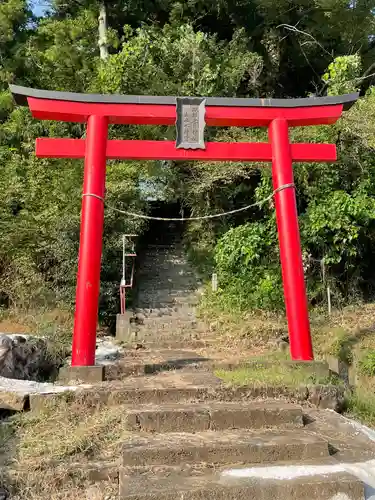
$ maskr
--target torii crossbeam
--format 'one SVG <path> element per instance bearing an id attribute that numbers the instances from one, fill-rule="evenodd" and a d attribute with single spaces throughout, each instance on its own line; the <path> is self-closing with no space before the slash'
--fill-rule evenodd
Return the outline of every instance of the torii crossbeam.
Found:
<path id="1" fill-rule="evenodd" d="M 346 109 L 350 108 L 358 98 L 358 94 L 317 98 L 283 99 L 207 98 L 196 104 L 197 98 L 187 98 L 182 104 L 177 97 L 168 97 L 79 94 L 75 93 L 46 91 L 10 85 L 16 103 L 29 107 L 33 116 L 37 119 L 87 123 L 86 139 L 57 139 L 41 138 L 36 140 L 36 153 L 38 157 L 64 158 L 85 158 L 80 245 L 77 284 L 75 323 L 73 337 L 72 366 L 94 366 L 102 247 L 106 166 L 106 159 L 139 160 L 262 161 L 271 162 L 285 301 L 290 341 L 291 357 L 295 360 L 312 360 L 313 356 L 300 239 L 292 162 L 332 162 L 336 160 L 336 146 L 329 144 L 290 144 L 289 127 L 329 124 L 335 123 Z M 193 144 L 188 146 L 166 141 L 108 140 L 108 124 L 173 125 L 186 118 L 180 131 Z M 205 122 L 208 126 L 267 127 L 269 131 L 269 143 L 207 143 L 202 146 L 203 126 L 198 115 L 202 109 Z M 186 106 L 184 117 L 177 109 Z M 198 125 L 189 121 L 193 115 Z"/>

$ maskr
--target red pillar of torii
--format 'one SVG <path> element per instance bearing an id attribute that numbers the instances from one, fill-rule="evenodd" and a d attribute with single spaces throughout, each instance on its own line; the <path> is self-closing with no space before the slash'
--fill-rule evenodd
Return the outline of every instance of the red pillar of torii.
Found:
<path id="1" fill-rule="evenodd" d="M 188 149 L 167 141 L 108 140 L 108 124 L 172 125 L 176 123 L 178 98 L 170 97 L 95 95 L 46 91 L 14 86 L 10 89 L 19 105 L 27 105 L 36 119 L 87 123 L 86 139 L 57 139 L 41 138 L 36 140 L 36 155 L 40 157 L 61 158 L 85 158 L 80 245 L 78 267 L 75 322 L 73 337 L 72 366 L 91 366 L 95 364 L 95 353 L 102 245 L 106 167 L 106 159 L 140 160 L 264 161 L 272 163 L 272 170 L 283 282 L 292 360 L 312 360 L 313 356 L 299 230 L 292 162 L 332 162 L 336 160 L 336 146 L 329 144 L 291 144 L 289 138 L 289 127 L 329 124 L 335 123 L 344 111 L 357 100 L 358 94 L 317 98 L 284 99 L 210 98 L 205 99 L 205 123 L 210 126 L 268 127 L 270 143 L 207 143 L 200 149 Z"/>

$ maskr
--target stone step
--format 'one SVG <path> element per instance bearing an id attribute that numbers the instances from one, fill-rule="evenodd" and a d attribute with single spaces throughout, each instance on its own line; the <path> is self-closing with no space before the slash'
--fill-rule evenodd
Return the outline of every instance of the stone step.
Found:
<path id="1" fill-rule="evenodd" d="M 180 257 L 181 256 L 167 254 L 163 255 L 160 255 L 152 260 L 145 262 L 138 268 L 137 273 L 141 273 L 147 270 L 153 273 L 152 275 L 158 274 L 163 275 L 162 271 L 168 271 L 172 272 L 173 270 L 177 272 L 182 271 L 194 275 L 193 272 Z"/>
<path id="2" fill-rule="evenodd" d="M 184 349 L 188 348 L 195 349 L 202 349 L 215 344 L 215 339 L 208 338 L 205 333 L 205 329 L 201 331 L 202 335 L 200 337 L 197 333 L 195 328 L 193 333 L 191 329 L 181 330 L 174 329 L 168 330 L 162 330 L 158 331 L 154 329 L 146 329 L 142 330 L 142 327 L 138 327 L 129 333 L 131 334 L 122 341 L 123 345 L 132 348 L 137 345 L 141 345 L 143 348 L 150 349 Z"/>
<path id="3" fill-rule="evenodd" d="M 128 338 L 128 343 L 133 344 L 140 344 L 146 348 L 156 347 L 157 348 L 175 348 L 179 345 L 183 348 L 194 348 L 204 347 L 203 343 L 205 342 L 206 330 L 204 326 L 194 326 L 189 325 L 171 326 L 163 327 L 162 325 L 158 327 L 154 325 L 137 325 L 131 329 L 130 335 Z"/>
<path id="4" fill-rule="evenodd" d="M 181 273 L 182 276 L 195 276 L 194 272 L 188 267 L 187 267 L 185 262 L 181 261 L 177 256 L 163 256 L 162 258 L 158 258 L 148 262 L 144 262 L 137 270 L 137 276 L 143 273 L 148 272 L 153 273 L 149 276 L 154 277 L 157 275 L 164 276 L 164 273 L 173 274 L 177 277 Z"/>
<path id="5" fill-rule="evenodd" d="M 120 500 L 175 500 L 179 499 L 188 500 L 266 500 L 365 500 L 364 486 L 361 481 L 349 474 L 344 472 L 328 474 L 316 474 L 305 477 L 299 477 L 287 479 L 280 479 L 250 478 L 236 479 L 219 474 L 201 475 L 190 477 L 174 475 L 164 478 L 157 475 L 129 476 L 120 469 L 120 481 L 119 496 Z"/>
<path id="6" fill-rule="evenodd" d="M 155 278 L 155 276 L 159 276 L 161 278 L 167 277 L 170 278 L 172 277 L 177 280 L 179 279 L 187 279 L 192 281 L 197 282 L 196 274 L 191 270 L 183 263 L 179 263 L 174 260 L 168 261 L 153 262 L 148 264 L 144 264 L 139 268 L 137 272 L 137 276 L 142 276 L 143 274 L 150 273 L 149 278 Z"/>
<path id="7" fill-rule="evenodd" d="M 155 298 L 165 297 L 169 300 L 172 298 L 177 298 L 181 297 L 186 298 L 195 298 L 196 287 L 192 285 L 191 287 L 186 286 L 178 287 L 172 283 L 170 286 L 166 286 L 167 284 L 161 288 L 159 288 L 161 282 L 157 282 L 153 282 L 147 283 L 147 290 L 138 289 L 137 294 L 138 298 L 146 302 L 149 297 L 150 302 L 152 298 L 157 299 Z"/>
<path id="8" fill-rule="evenodd" d="M 149 339 L 144 341 L 142 339 L 139 343 L 145 348 L 150 349 L 156 348 L 155 349 L 165 348 L 170 349 L 184 349 L 188 348 L 195 349 L 200 349 L 207 348 L 215 344 L 215 339 L 198 339 L 191 337 L 186 340 L 186 336 L 177 335 L 172 340 L 170 337 L 166 338 L 162 337 L 158 339 L 156 335 L 153 340 Z M 134 343 L 128 343 L 129 347 L 132 347 L 136 344 Z"/>
<path id="9" fill-rule="evenodd" d="M 196 323 L 197 319 L 194 314 L 185 313 L 179 316 L 177 312 L 172 314 L 164 315 L 157 316 L 157 315 L 145 317 L 146 316 L 140 316 L 136 315 L 134 320 L 131 321 L 136 325 L 153 324 L 157 325 L 160 324 L 182 324 L 182 325 L 190 323 Z"/>
<path id="10" fill-rule="evenodd" d="M 239 430 L 218 432 L 210 431 L 195 433 L 178 433 L 158 434 L 147 436 L 135 435 L 129 437 L 123 447 L 123 465 L 137 467 L 157 465 L 177 465 L 181 463 L 228 464 L 263 464 L 284 461 L 296 461 L 329 457 L 328 441 L 302 430 L 296 429 L 294 430 L 271 430 L 259 432 Z"/>
<path id="11" fill-rule="evenodd" d="M 148 318 L 155 318 L 164 317 L 168 316 L 178 318 L 195 318 L 195 307 L 167 307 L 169 308 L 149 309 L 134 309 L 134 315 L 140 320 Z"/>
<path id="12" fill-rule="evenodd" d="M 168 295 L 160 299 L 156 298 L 145 299 L 140 296 L 137 300 L 137 308 L 149 308 L 153 309 L 175 307 L 181 306 L 186 307 L 190 307 L 197 306 L 199 302 L 199 298 L 191 297 L 188 296 L 184 297 L 181 296 L 177 297 L 173 297 Z"/>
<path id="13" fill-rule="evenodd" d="M 164 285 L 167 289 L 169 284 L 174 283 L 178 284 L 183 287 L 188 286 L 196 286 L 199 282 L 196 278 L 194 273 L 186 272 L 181 268 L 179 269 L 175 266 L 174 268 L 166 267 L 163 268 L 155 265 L 149 268 L 143 268 L 137 273 L 136 278 L 139 283 L 141 278 L 147 279 L 147 282 L 152 281 L 156 283 L 161 289 Z"/>
<path id="14" fill-rule="evenodd" d="M 138 375 L 155 374 L 162 372 L 179 370 L 190 371 L 189 368 L 196 369 L 198 366 L 205 367 L 205 371 L 209 369 L 206 363 L 210 363 L 210 359 L 199 355 L 196 352 L 177 349 L 158 349 L 154 348 L 151 352 L 146 349 L 141 349 L 137 351 L 128 351 L 121 360 L 114 364 L 107 367 L 105 371 L 106 380 L 121 380 L 130 376 Z"/>
<path id="15" fill-rule="evenodd" d="M 138 405 L 145 404 L 166 404 L 170 403 L 220 401 L 232 402 L 282 399 L 300 403 L 307 403 L 320 408 L 334 408 L 342 401 L 345 389 L 340 386 L 302 386 L 298 387 L 278 386 L 266 386 L 246 385 L 238 387 L 225 385 L 220 380 L 210 373 L 195 370 L 190 372 L 170 371 L 157 373 L 152 375 L 129 377 L 123 380 L 80 389 L 70 393 L 69 398 L 69 404 L 75 405 L 78 401 L 89 409 L 94 409 L 111 405 L 126 404 Z M 40 393 L 42 394 L 30 394 L 30 404 L 31 410 L 40 410 L 46 405 L 66 399 L 66 394 Z"/>
<path id="16" fill-rule="evenodd" d="M 129 410 L 126 416 L 126 426 L 129 431 L 164 433 L 181 431 L 188 432 L 199 432 L 211 430 L 244 429 L 258 429 L 268 427 L 297 428 L 303 427 L 303 417 L 302 408 L 296 405 L 279 401 L 269 402 L 227 403 L 223 402 L 182 404 L 143 406 Z"/>
<path id="17" fill-rule="evenodd" d="M 145 306 L 146 307 L 141 307 L 135 306 L 133 309 L 135 313 L 143 314 L 147 316 L 148 314 L 157 313 L 172 313 L 184 311 L 194 311 L 196 308 L 193 306 L 185 305 L 181 305 L 183 306 L 170 306 L 163 308 L 164 307 L 152 308 Z M 195 298 L 195 295 L 193 295 L 193 298 Z"/>
<path id="18" fill-rule="evenodd" d="M 136 321 L 136 325 L 142 327 L 146 327 L 152 329 L 165 329 L 186 328 L 194 328 L 198 326 L 197 320 L 193 318 L 183 318 L 166 316 L 162 317 L 145 318 L 141 320 Z"/>

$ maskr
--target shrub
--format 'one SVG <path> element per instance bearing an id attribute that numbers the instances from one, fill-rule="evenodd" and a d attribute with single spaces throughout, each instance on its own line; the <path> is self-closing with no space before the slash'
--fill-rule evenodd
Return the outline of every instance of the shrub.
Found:
<path id="1" fill-rule="evenodd" d="M 358 365 L 359 370 L 362 375 L 373 376 L 375 376 L 375 350 L 370 350 L 366 352 L 366 353 L 363 357 L 359 362 L 359 367 Z"/>

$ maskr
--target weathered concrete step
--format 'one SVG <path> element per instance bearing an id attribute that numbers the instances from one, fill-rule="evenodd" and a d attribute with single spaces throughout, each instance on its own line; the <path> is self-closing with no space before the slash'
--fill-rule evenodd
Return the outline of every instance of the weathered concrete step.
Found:
<path id="1" fill-rule="evenodd" d="M 120 500 L 175 500 L 179 499 L 188 500 L 266 500 L 364 500 L 364 485 L 357 478 L 344 472 L 327 475 L 314 475 L 286 480 L 249 478 L 239 479 L 228 478 L 219 474 L 215 475 L 187 477 L 173 476 L 166 478 L 161 478 L 156 475 L 130 477 L 120 470 Z"/>
<path id="2" fill-rule="evenodd" d="M 138 321 L 139 326 L 158 327 L 167 328 L 191 326 L 196 326 L 198 322 L 196 319 L 190 317 L 184 318 L 178 317 L 177 315 L 172 317 L 170 316 L 164 316 L 148 318 L 144 318 Z"/>
<path id="3" fill-rule="evenodd" d="M 176 325 L 160 323 L 161 324 L 155 324 L 137 325 L 132 329 L 134 333 L 134 337 L 140 341 L 151 341 L 156 343 L 159 341 L 174 343 L 177 335 L 184 336 L 185 340 L 198 339 L 207 331 L 203 324 L 199 326 L 189 323 Z"/>
<path id="4" fill-rule="evenodd" d="M 271 463 L 281 461 L 295 461 L 329 457 L 329 450 L 327 441 L 301 430 L 285 431 L 285 430 L 258 432 L 244 431 L 225 431 L 217 432 L 209 431 L 192 434 L 188 433 L 174 433 L 145 436 L 131 436 L 123 446 L 123 466 L 176 465 L 182 463 L 228 464 L 243 463 L 248 464 Z"/>
<path id="5" fill-rule="evenodd" d="M 144 319 L 158 319 L 162 317 L 172 319 L 196 319 L 196 312 L 194 308 L 188 308 L 182 309 L 177 308 L 171 309 L 173 308 L 168 308 L 168 310 L 163 309 L 154 311 L 147 314 L 143 313 L 139 313 L 135 312 L 134 315 L 138 320 L 138 321 L 142 321 Z"/>
<path id="6" fill-rule="evenodd" d="M 135 309 L 133 314 L 140 319 L 147 318 L 151 318 L 168 316 L 185 317 L 195 317 L 195 308 L 186 306 L 187 307 L 172 307 L 156 309 L 154 310 L 145 308 L 143 309 Z"/>
<path id="7" fill-rule="evenodd" d="M 132 321 L 137 324 L 142 324 L 156 322 L 166 322 L 164 323 L 173 322 L 186 322 L 193 321 L 197 322 L 196 315 L 195 311 L 187 312 L 181 312 L 181 314 L 177 311 L 178 312 L 165 313 L 167 314 L 161 313 L 154 313 L 147 316 L 146 315 L 136 314 L 133 316 L 136 318 Z"/>
<path id="8" fill-rule="evenodd" d="M 123 340 L 125 346 L 127 344 L 132 349 L 135 344 L 141 343 L 146 349 L 184 349 L 188 348 L 195 349 L 201 349 L 215 344 L 216 340 L 208 337 L 206 335 L 203 331 L 200 338 L 194 333 L 195 335 L 184 332 L 177 334 L 173 332 L 167 335 L 163 335 L 159 334 L 153 335 L 146 329 L 143 333 L 140 328 L 139 332 L 132 332 L 131 336 L 127 339 Z"/>
<path id="9" fill-rule="evenodd" d="M 119 380 L 134 375 L 154 374 L 167 371 L 180 370 L 191 371 L 189 368 L 195 369 L 203 366 L 210 362 L 209 358 L 206 358 L 192 351 L 168 349 L 156 349 L 152 351 L 142 349 L 134 352 L 130 351 L 129 356 L 125 355 L 123 359 L 115 364 L 107 367 L 105 371 L 106 380 Z M 207 366 L 206 370 L 210 370 Z"/>
<path id="10" fill-rule="evenodd" d="M 183 296 L 173 296 L 169 293 L 162 296 L 159 296 L 157 293 L 150 298 L 149 297 L 145 298 L 140 296 L 139 297 L 136 302 L 138 308 L 152 308 L 152 309 L 173 307 L 177 306 L 184 307 L 191 307 L 199 305 L 199 298 L 191 295 L 187 294 Z"/>
<path id="11" fill-rule="evenodd" d="M 137 306 L 140 308 L 154 308 L 152 309 L 160 308 L 177 307 L 175 306 L 184 307 L 190 307 L 197 306 L 199 302 L 199 299 L 191 296 L 191 293 L 187 293 L 173 294 L 167 291 L 164 293 L 153 293 L 151 298 L 150 296 L 144 297 L 140 296 L 137 300 Z"/>
<path id="12" fill-rule="evenodd" d="M 153 280 L 155 281 L 156 277 L 160 277 L 164 283 L 169 279 L 176 281 L 181 280 L 179 281 L 183 282 L 183 278 L 191 279 L 191 282 L 197 282 L 194 272 L 190 270 L 186 270 L 185 264 L 180 262 L 177 263 L 172 261 L 167 262 L 160 260 L 157 262 L 153 262 L 147 265 L 143 265 L 139 270 L 137 276 L 150 276 L 146 273 L 150 273 Z"/>
<path id="13" fill-rule="evenodd" d="M 196 370 L 191 372 L 163 372 L 153 375 L 134 377 L 129 377 L 118 382 L 105 383 L 97 385 L 91 388 L 82 388 L 69 394 L 69 401 L 73 406 L 77 400 L 86 405 L 88 409 L 117 404 L 159 404 L 184 402 L 225 401 L 229 402 L 238 401 L 249 401 L 263 399 L 277 399 L 281 398 L 300 403 L 308 403 L 320 408 L 329 408 L 333 409 L 339 406 L 344 396 L 344 388 L 339 386 L 302 386 L 298 387 L 278 386 L 258 386 L 250 385 L 238 387 L 227 386 L 208 372 L 201 372 Z M 30 394 L 30 405 L 32 410 L 38 410 L 46 404 L 51 404 L 60 400 L 66 400 L 66 393 L 60 394 Z"/>
<path id="14" fill-rule="evenodd" d="M 130 329 L 136 332 L 144 332 L 150 335 L 154 332 L 169 338 L 173 343 L 175 333 L 179 332 L 187 335 L 190 337 L 196 338 L 203 333 L 207 331 L 207 327 L 199 322 L 191 320 L 181 321 L 164 321 L 161 318 L 160 321 L 147 321 L 142 324 L 132 324 Z"/>
<path id="15" fill-rule="evenodd" d="M 146 349 L 157 348 L 169 348 L 173 349 L 180 348 L 202 348 L 212 343 L 212 339 L 207 339 L 206 332 L 203 327 L 199 330 L 186 327 L 174 328 L 167 329 L 161 328 L 144 327 L 140 326 L 132 329 L 127 340 L 128 343 L 135 343 L 142 344 Z"/>
<path id="16" fill-rule="evenodd" d="M 279 401 L 235 403 L 214 402 L 209 404 L 197 403 L 188 405 L 184 404 L 144 406 L 132 409 L 127 412 L 126 422 L 127 430 L 135 431 L 165 433 L 182 431 L 187 432 L 198 432 L 212 430 L 243 429 L 258 429 L 268 427 L 296 428 L 303 427 L 303 417 L 302 408 L 296 405 Z"/>
<path id="17" fill-rule="evenodd" d="M 174 263 L 176 260 L 180 263 L 184 264 L 185 266 L 190 265 L 186 261 L 184 254 L 180 251 L 172 247 L 167 247 L 163 248 L 157 248 L 152 252 L 146 254 L 141 262 L 140 266 L 142 267 L 151 265 L 155 262 L 166 263 L 166 262 L 170 263 Z"/>
<path id="18" fill-rule="evenodd" d="M 160 328 L 149 326 L 144 326 L 140 325 L 130 329 L 130 333 L 125 340 L 129 343 L 140 343 L 146 348 L 185 348 L 201 348 L 209 345 L 212 339 L 206 339 L 206 331 L 203 326 L 199 328 L 192 328 L 188 326 L 182 327 Z"/>

